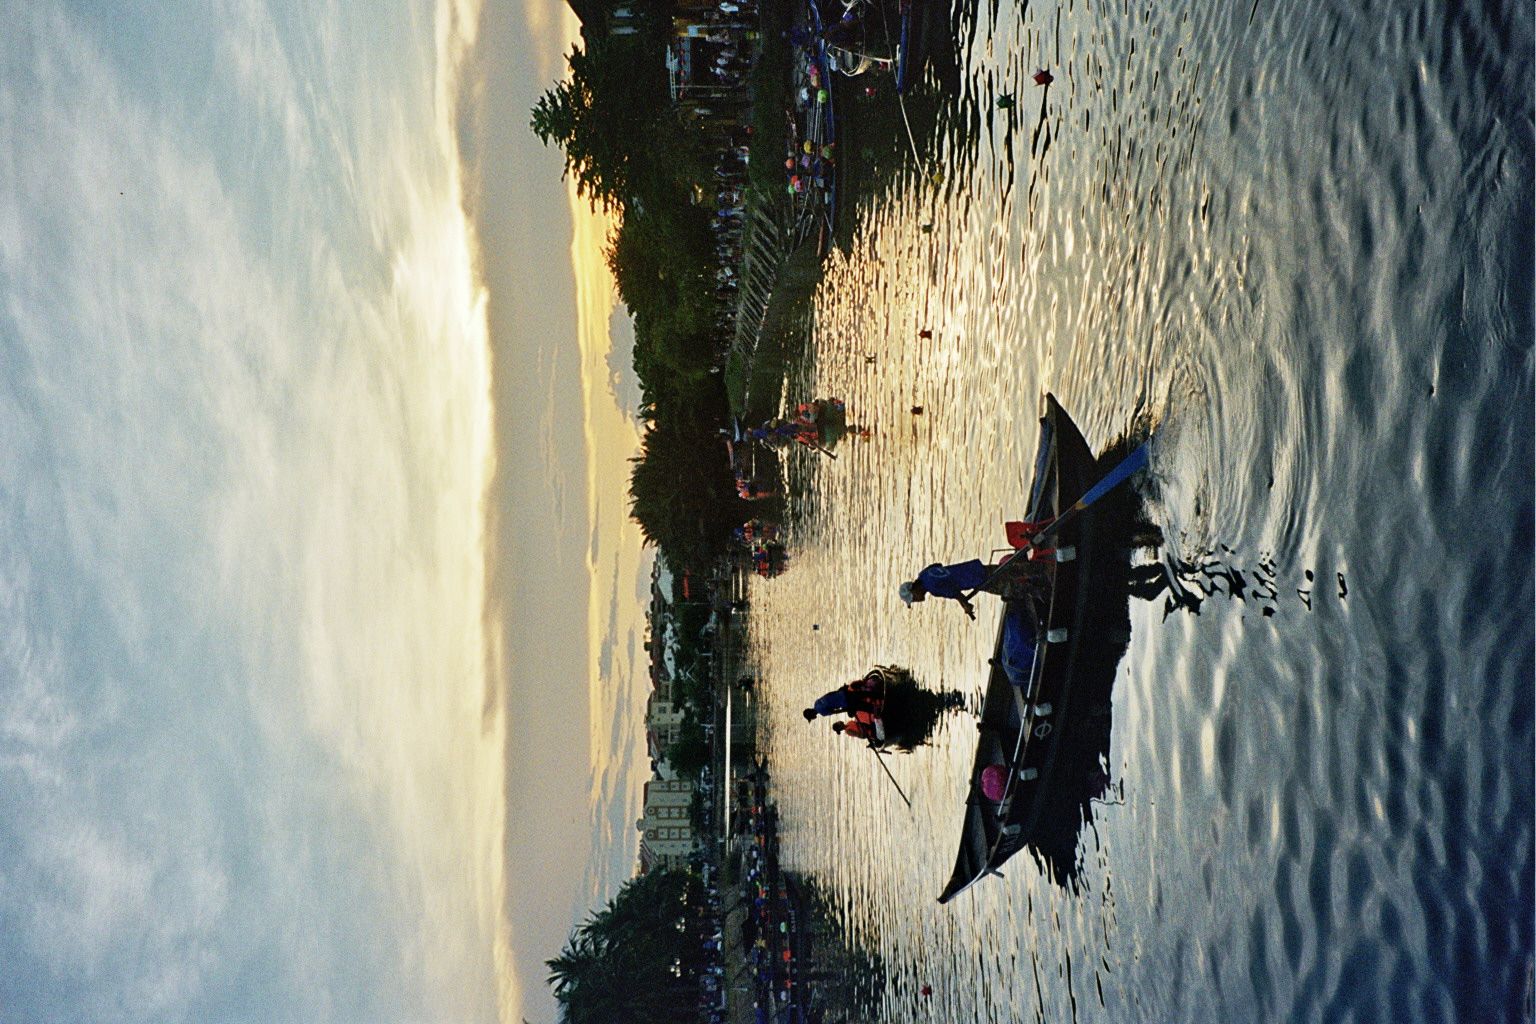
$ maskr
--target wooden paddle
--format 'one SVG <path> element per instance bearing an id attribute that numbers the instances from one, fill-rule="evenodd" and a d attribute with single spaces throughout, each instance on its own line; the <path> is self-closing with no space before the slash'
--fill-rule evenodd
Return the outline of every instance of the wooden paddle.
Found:
<path id="1" fill-rule="evenodd" d="M 1150 452 L 1150 440 L 1143 443 L 1092 487 L 1075 503 L 1035 532 L 1029 543 L 1034 548 L 1041 539 L 1051 533 L 1055 532 L 1140 469 L 1147 465 Z M 981 585 L 971 591 L 966 597 L 973 596 L 1004 571 L 1012 563 L 1010 559 L 1003 562 L 988 575 Z"/>

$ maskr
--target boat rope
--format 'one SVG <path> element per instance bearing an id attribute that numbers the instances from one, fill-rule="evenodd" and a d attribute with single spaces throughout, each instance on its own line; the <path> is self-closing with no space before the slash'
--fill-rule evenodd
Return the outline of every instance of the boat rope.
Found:
<path id="1" fill-rule="evenodd" d="M 897 94 L 898 105 L 902 118 L 911 151 L 919 170 L 923 169 L 924 161 L 918 152 L 902 94 Z"/>

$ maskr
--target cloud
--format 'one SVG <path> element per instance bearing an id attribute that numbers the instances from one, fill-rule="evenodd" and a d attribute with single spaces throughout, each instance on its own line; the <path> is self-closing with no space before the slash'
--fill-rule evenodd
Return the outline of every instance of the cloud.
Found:
<path id="1" fill-rule="evenodd" d="M 564 76 L 564 55 L 576 38 L 579 25 L 575 15 L 568 6 L 558 0 L 523 0 L 522 7 L 526 27 L 535 44 L 531 49 L 531 55 L 535 61 L 540 79 L 550 81 Z"/>
<path id="2" fill-rule="evenodd" d="M 0 808 L 10 827 L 0 842 L 0 1004 L 23 1020 L 385 1019 L 432 1012 L 488 1019 L 501 1002 L 492 961 L 507 941 L 501 910 L 502 748 L 500 721 L 484 712 L 485 492 L 493 464 L 485 303 L 459 198 L 450 83 L 475 9 L 456 3 L 425 38 L 411 19 L 323 10 L 312 24 L 283 24 L 258 3 L 226 3 L 208 34 L 141 35 L 42 3 L 28 6 L 0 41 L 0 194 L 0 431 L 11 449 L 0 463 Z M 349 47 L 294 44 L 342 36 Z M 210 75 L 195 92 L 175 76 Z"/>
<path id="3" fill-rule="evenodd" d="M 246 108 L 260 113 L 262 121 L 277 126 L 282 143 L 281 150 L 299 171 L 309 167 L 313 159 L 312 135 L 313 129 L 306 111 L 295 70 L 280 37 L 277 25 L 266 6 L 253 0 L 226 0 L 216 5 L 223 30 L 215 42 L 218 63 L 244 100 Z"/>

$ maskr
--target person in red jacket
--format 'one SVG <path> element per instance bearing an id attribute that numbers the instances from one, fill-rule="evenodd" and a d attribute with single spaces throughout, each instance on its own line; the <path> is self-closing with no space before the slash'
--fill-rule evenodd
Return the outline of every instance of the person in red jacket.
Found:
<path id="1" fill-rule="evenodd" d="M 817 699 L 811 707 L 804 709 L 803 714 L 808 722 L 820 716 L 828 716 L 841 712 L 855 717 L 862 711 L 876 711 L 883 700 L 883 688 L 875 677 L 867 676 L 842 685 Z"/>
<path id="2" fill-rule="evenodd" d="M 855 720 L 835 722 L 832 728 L 835 733 L 872 742 L 876 739 L 872 726 L 855 719 Z"/>

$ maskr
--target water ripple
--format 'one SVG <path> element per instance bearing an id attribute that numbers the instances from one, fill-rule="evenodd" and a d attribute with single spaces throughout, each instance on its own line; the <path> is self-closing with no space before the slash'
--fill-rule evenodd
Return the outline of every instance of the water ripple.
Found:
<path id="1" fill-rule="evenodd" d="M 868 210 L 854 250 L 832 258 L 816 302 L 816 362 L 801 387 L 842 397 L 875 434 L 834 461 L 796 459 L 791 475 L 811 492 L 795 524 L 793 572 L 754 587 L 752 629 L 790 858 L 826 881 L 847 927 L 892 967 L 884 1020 L 1489 1020 L 1517 1018 L 1532 958 L 1532 647 L 1531 10 L 1523 4 L 1469 12 L 1417 4 L 1283 3 L 1181 7 L 1092 3 L 984 7 L 961 18 L 962 84 L 942 118 L 941 184 L 913 171 L 889 201 Z M 1148 416 L 1159 426 L 1147 503 L 1175 561 L 1249 568 L 1243 597 L 1213 583 L 1197 614 L 1137 603 L 1130 650 L 1115 687 L 1109 770 L 1117 793 L 1084 832 L 1081 892 L 1058 890 L 1023 856 L 945 908 L 931 902 L 950 866 L 975 732 L 962 716 L 892 767 L 915 804 L 909 815 L 863 752 L 799 721 L 799 707 L 877 661 L 906 663 L 928 684 L 979 696 L 994 608 L 973 625 L 949 608 L 901 606 L 895 585 L 927 561 L 983 555 L 1022 507 L 1042 391 L 1055 391 L 1098 446 Z M 1028 76 L 1050 65 L 1057 82 L 1037 90 Z"/>

